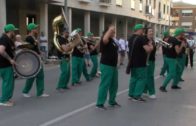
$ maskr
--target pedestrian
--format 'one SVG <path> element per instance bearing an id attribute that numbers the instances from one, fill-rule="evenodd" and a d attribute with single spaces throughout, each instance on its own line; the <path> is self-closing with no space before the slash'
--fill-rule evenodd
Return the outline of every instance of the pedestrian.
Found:
<path id="1" fill-rule="evenodd" d="M 109 105 L 112 107 L 121 106 L 116 102 L 116 98 L 118 87 L 118 71 L 117 67 L 118 57 L 118 46 L 115 42 L 113 38 L 115 37 L 115 27 L 112 25 L 111 25 L 104 30 L 103 35 L 101 38 L 100 45 L 101 59 L 100 63 L 101 76 L 101 80 L 98 91 L 98 96 L 97 100 L 96 107 L 100 109 L 106 109 L 104 105 L 107 98 L 107 94 L 109 91 Z"/>
<path id="2" fill-rule="evenodd" d="M 147 62 L 147 74 L 146 72 L 147 76 L 146 74 L 147 79 L 146 81 L 147 85 L 146 83 L 146 89 L 145 87 L 144 93 L 148 93 L 149 94 L 149 98 L 154 99 L 156 99 L 155 84 L 154 74 L 155 68 L 155 61 L 156 49 L 156 45 L 154 39 L 154 33 L 152 28 L 147 28 L 145 32 L 146 36 L 145 36 L 148 42 L 151 42 L 153 46 L 153 50 L 150 52 L 148 61 Z"/>
<path id="3" fill-rule="evenodd" d="M 129 92 L 128 94 L 130 98 L 134 101 L 138 101 L 145 102 L 145 101 L 146 100 L 141 97 L 143 93 L 146 86 L 146 81 L 147 69 L 146 64 L 147 66 L 147 54 L 149 54 L 153 49 L 152 41 L 148 41 L 143 35 L 144 33 L 144 26 L 141 24 L 136 24 L 134 27 L 134 34 L 128 39 L 129 43 L 129 61 L 126 72 L 128 73 L 131 72 L 131 74 L 129 84 Z"/>
<path id="4" fill-rule="evenodd" d="M 69 33 L 67 29 L 64 29 L 64 30 L 61 35 L 57 36 L 58 41 L 60 45 L 64 51 L 64 52 L 57 51 L 59 52 L 57 52 L 58 56 L 58 57 L 60 60 L 60 68 L 61 74 L 60 72 L 59 80 L 57 86 L 57 88 L 56 89 L 61 92 L 63 92 L 67 89 L 69 89 L 68 85 L 70 78 L 70 54 L 63 53 L 65 52 L 69 52 L 72 48 L 66 44 L 68 44 L 70 42 L 68 41 Z"/>
<path id="5" fill-rule="evenodd" d="M 0 76 L 2 79 L 2 94 L 0 100 L 0 106 L 7 106 L 9 107 L 14 105 L 14 102 L 11 100 L 13 96 L 14 88 L 14 74 L 12 65 L 16 64 L 15 63 L 14 59 L 13 61 L 14 55 L 15 47 L 13 39 L 15 38 L 15 31 L 18 30 L 13 24 L 8 24 L 4 27 L 4 31 L 5 33 L 1 36 L 0 41 Z"/>
<path id="6" fill-rule="evenodd" d="M 196 47 L 195 42 L 195 41 L 192 36 L 189 36 L 187 40 L 188 45 L 186 51 L 186 56 L 187 54 L 186 59 L 186 64 L 185 64 L 187 68 L 190 61 L 190 64 L 191 68 L 193 68 L 193 64 L 194 66 L 193 61 L 195 59 L 193 59 L 195 51 L 195 47 L 196 49 L 195 45 Z"/>
<path id="7" fill-rule="evenodd" d="M 37 95 L 39 97 L 48 97 L 49 95 L 44 93 L 44 73 L 43 66 L 40 67 L 42 67 L 38 74 L 34 77 L 30 78 L 26 80 L 25 86 L 23 90 L 23 96 L 27 98 L 31 97 L 31 94 L 30 96 L 29 92 L 31 89 L 33 85 L 35 79 L 36 79 Z M 33 23 L 31 23 L 27 26 L 28 34 L 25 40 L 27 42 L 32 46 L 31 50 L 38 54 L 40 56 L 41 56 L 40 49 L 39 51 L 39 46 L 38 46 L 39 44 L 37 40 L 38 32 L 38 25 Z"/>
<path id="8" fill-rule="evenodd" d="M 163 62 L 163 65 L 161 69 L 160 76 L 165 76 L 166 71 L 168 74 L 168 67 L 165 60 L 166 58 L 167 48 L 164 46 L 162 46 Z M 164 42 L 168 42 L 169 37 L 170 39 L 170 35 L 169 31 L 165 31 L 163 34 L 163 40 Z"/>
<path id="9" fill-rule="evenodd" d="M 126 41 L 121 37 L 119 40 L 119 55 L 120 55 L 119 59 L 119 63 L 120 65 L 124 65 L 124 61 L 126 54 Z"/>
<path id="10" fill-rule="evenodd" d="M 176 74 L 180 72 L 180 71 L 181 70 L 177 69 L 178 62 L 177 61 L 177 56 L 181 53 L 182 49 L 187 45 L 185 43 L 180 41 L 180 39 L 183 35 L 184 33 L 184 29 L 180 28 L 176 28 L 175 32 L 174 33 L 174 37 L 170 37 L 168 41 L 169 44 L 173 46 L 172 47 L 167 49 L 166 57 L 165 59 L 166 63 L 168 66 L 168 73 L 161 87 L 160 86 L 160 91 L 165 92 L 167 92 L 166 88 L 170 81 L 173 80 L 173 83 L 171 88 L 174 89 L 180 89 L 182 88 L 178 86 L 178 84 L 180 80 L 179 75 Z"/>

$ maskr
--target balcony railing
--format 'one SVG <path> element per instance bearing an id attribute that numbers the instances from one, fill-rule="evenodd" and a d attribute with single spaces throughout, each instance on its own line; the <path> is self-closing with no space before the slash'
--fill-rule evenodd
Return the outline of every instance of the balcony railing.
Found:
<path id="1" fill-rule="evenodd" d="M 107 7 L 111 5 L 111 0 L 99 0 L 100 3 L 98 4 L 103 7 Z"/>
<path id="2" fill-rule="evenodd" d="M 111 3 L 111 0 L 99 0 L 99 2 L 104 3 Z"/>

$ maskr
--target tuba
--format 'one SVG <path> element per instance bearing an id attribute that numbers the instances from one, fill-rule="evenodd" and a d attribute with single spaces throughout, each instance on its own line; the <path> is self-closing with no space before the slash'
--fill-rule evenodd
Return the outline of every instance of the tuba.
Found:
<path id="1" fill-rule="evenodd" d="M 60 44 L 58 38 L 58 37 L 60 34 L 60 25 L 61 27 L 63 23 L 64 24 L 66 25 L 66 28 L 68 28 L 68 22 L 63 9 L 62 7 L 61 11 L 62 9 L 62 14 L 58 16 L 53 19 L 53 23 L 52 23 L 54 34 L 53 41 L 54 45 L 58 51 L 59 51 L 64 54 L 71 54 L 76 46 L 79 50 L 79 51 L 83 52 L 84 48 L 85 45 L 84 45 L 81 37 L 77 31 L 78 30 L 74 30 L 70 35 L 68 39 L 69 42 L 67 46 L 71 48 L 70 51 L 66 51 L 68 52 L 64 51 L 64 50 Z"/>

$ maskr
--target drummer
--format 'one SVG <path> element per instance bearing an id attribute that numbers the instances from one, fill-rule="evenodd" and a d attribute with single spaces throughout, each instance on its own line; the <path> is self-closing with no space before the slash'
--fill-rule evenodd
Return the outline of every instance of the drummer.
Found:
<path id="1" fill-rule="evenodd" d="M 4 27 L 5 35 L 4 33 L 0 39 L 0 76 L 2 79 L 3 80 L 2 85 L 2 95 L 0 99 L 0 106 L 7 106 L 9 107 L 14 105 L 12 100 L 11 99 L 13 95 L 14 87 L 14 74 L 12 66 L 13 65 L 15 64 L 14 59 L 13 61 L 15 47 L 13 39 L 15 38 L 15 32 L 13 31 L 17 30 L 13 24 L 9 24 Z"/>
<path id="2" fill-rule="evenodd" d="M 37 96 L 40 97 L 48 97 L 49 95 L 44 93 L 44 74 L 43 65 L 41 69 L 39 72 L 36 76 L 26 80 L 26 82 L 25 86 L 23 90 L 23 96 L 27 98 L 31 97 L 31 95 L 29 93 L 30 89 L 31 90 L 34 80 L 36 79 L 37 92 Z M 27 26 L 28 34 L 25 41 L 30 44 L 32 45 L 31 51 L 32 50 L 38 54 L 39 56 L 40 54 L 39 48 L 38 46 L 38 42 L 36 37 L 38 36 L 38 25 L 33 23 L 31 23 Z"/>

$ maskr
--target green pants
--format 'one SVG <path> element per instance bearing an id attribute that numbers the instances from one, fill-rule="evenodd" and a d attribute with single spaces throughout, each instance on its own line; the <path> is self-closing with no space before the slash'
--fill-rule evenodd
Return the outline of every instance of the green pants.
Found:
<path id="1" fill-rule="evenodd" d="M 92 69 L 91 70 L 90 75 L 92 78 L 96 76 L 97 71 L 98 67 L 98 56 L 96 55 L 92 55 L 91 58 L 93 65 Z"/>
<path id="2" fill-rule="evenodd" d="M 7 102 L 8 101 L 12 98 L 14 89 L 14 75 L 12 67 L 8 67 L 4 68 L 0 68 L 0 76 L 2 79 L 2 95 L 0 99 L 0 102 L 3 103 Z"/>
<path id="3" fill-rule="evenodd" d="M 138 68 L 131 68 L 131 76 L 129 84 L 129 96 L 136 98 L 142 97 L 141 96 L 144 91 L 146 84 L 146 77 L 147 73 L 145 72 L 147 72 L 146 67 L 142 67 Z"/>
<path id="4" fill-rule="evenodd" d="M 66 89 L 68 85 L 70 77 L 70 61 L 65 59 L 66 58 L 62 58 L 60 64 L 60 68 L 61 72 L 58 83 L 57 88 L 58 89 Z"/>
<path id="5" fill-rule="evenodd" d="M 111 105 L 116 103 L 116 96 L 118 88 L 118 72 L 117 67 L 113 67 L 108 65 L 101 64 L 100 66 L 101 74 L 102 72 L 101 77 L 101 81 L 99 86 L 98 93 L 97 105 L 104 105 L 105 102 L 107 98 L 107 94 L 109 91 L 109 104 Z"/>
<path id="6" fill-rule="evenodd" d="M 163 83 L 162 87 L 165 87 L 166 88 L 170 81 L 173 79 L 173 86 L 177 85 L 179 82 L 179 80 L 177 74 L 179 69 L 177 69 L 177 60 L 174 58 L 170 58 L 166 57 L 166 62 L 168 66 L 168 68 L 169 70 L 167 75 Z"/>
<path id="7" fill-rule="evenodd" d="M 177 69 L 179 69 L 177 75 L 179 78 L 180 80 L 182 77 L 185 66 L 186 60 L 186 55 L 181 56 L 183 57 L 177 58 Z"/>
<path id="8" fill-rule="evenodd" d="M 155 62 L 153 61 L 150 61 L 148 62 L 149 66 L 148 64 L 147 68 L 146 83 L 147 81 L 146 85 L 144 93 L 145 91 L 145 93 L 149 93 L 149 95 L 154 95 L 155 93 L 155 85 L 154 76 L 155 66 Z"/>
<path id="9" fill-rule="evenodd" d="M 43 94 L 44 88 L 44 72 L 43 67 L 42 67 L 38 74 L 34 77 L 26 80 L 26 82 L 25 86 L 23 90 L 23 93 L 27 93 L 25 94 L 29 93 L 29 92 L 31 89 L 35 79 L 36 79 L 36 86 L 37 92 L 37 96 L 41 96 Z"/>
<path id="10" fill-rule="evenodd" d="M 166 56 L 164 54 L 163 59 L 163 65 L 161 69 L 160 75 L 164 75 L 166 71 L 167 73 L 168 71 L 168 66 L 165 59 L 166 59 Z"/>
<path id="11" fill-rule="evenodd" d="M 72 59 L 72 84 L 78 83 L 80 80 L 81 75 L 83 70 L 83 65 L 84 63 L 83 58 L 79 57 L 77 57 L 73 56 Z"/>

